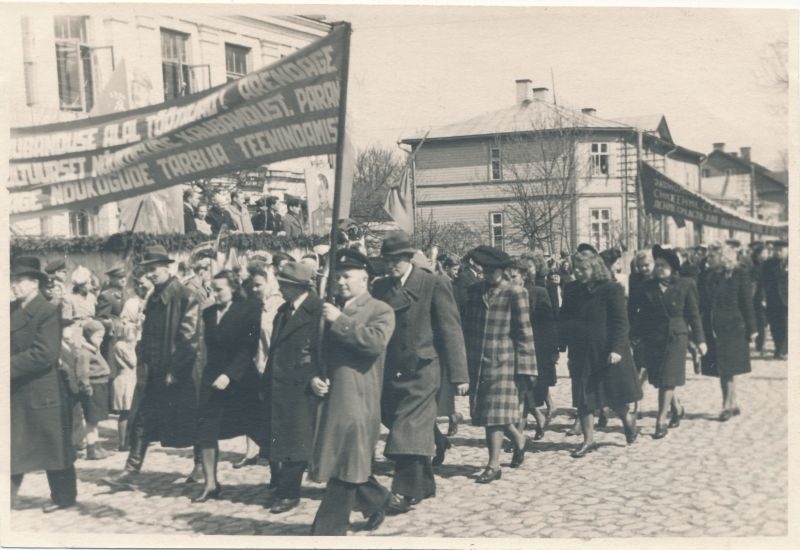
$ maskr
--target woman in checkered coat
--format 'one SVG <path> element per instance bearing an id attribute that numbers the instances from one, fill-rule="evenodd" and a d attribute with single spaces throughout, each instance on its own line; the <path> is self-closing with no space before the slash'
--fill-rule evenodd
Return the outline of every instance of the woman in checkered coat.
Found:
<path id="1" fill-rule="evenodd" d="M 480 483 L 488 483 L 501 477 L 499 461 L 504 433 L 515 446 L 511 467 L 518 467 L 524 462 L 526 439 L 516 426 L 520 419 L 521 407 L 520 395 L 534 386 L 537 373 L 527 291 L 522 287 L 512 286 L 505 276 L 504 269 L 512 265 L 512 259 L 505 253 L 489 246 L 480 246 L 470 253 L 473 260 L 483 267 L 484 279 L 468 288 L 463 321 L 470 379 L 470 400 L 473 425 L 485 427 L 489 458 L 488 466 L 476 480 Z"/>

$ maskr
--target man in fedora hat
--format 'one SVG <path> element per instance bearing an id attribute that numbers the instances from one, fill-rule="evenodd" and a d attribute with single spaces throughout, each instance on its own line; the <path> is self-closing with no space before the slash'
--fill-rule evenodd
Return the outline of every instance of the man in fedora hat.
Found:
<path id="1" fill-rule="evenodd" d="M 10 324 L 10 421 L 11 426 L 10 447 L 11 457 L 10 462 L 12 507 L 16 505 L 17 495 L 25 473 L 46 470 L 52 501 L 43 508 L 44 513 L 75 505 L 77 491 L 74 464 L 74 453 L 69 436 L 71 432 L 71 417 L 69 399 L 66 387 L 57 369 L 61 343 L 60 317 L 57 306 L 47 302 L 40 292 L 40 288 L 48 283 L 48 275 L 41 271 L 39 258 L 21 256 L 11 261 L 11 292 L 14 299 L 11 305 Z"/>
<path id="2" fill-rule="evenodd" d="M 391 306 L 395 313 L 396 327 L 387 349 L 382 399 L 382 422 L 390 429 L 384 454 L 395 462 L 391 499 L 387 510 L 390 514 L 407 512 L 412 504 L 435 495 L 435 483 L 431 459 L 435 454 L 440 464 L 449 443 L 436 426 L 438 392 L 443 377 L 456 387 L 458 395 L 465 395 L 468 389 L 465 348 L 458 309 L 448 280 L 411 263 L 416 251 L 405 232 L 399 231 L 387 235 L 382 244 L 381 255 L 386 263 L 389 277 L 375 282 L 373 292 L 375 297 Z"/>
<path id="3" fill-rule="evenodd" d="M 309 392 L 311 378 L 316 374 L 315 361 L 310 349 L 318 339 L 322 302 L 313 289 L 315 271 L 308 265 L 297 262 L 290 262 L 276 275 L 284 301 L 275 317 L 265 376 L 265 396 L 267 427 L 264 449 L 270 458 L 272 482 L 276 487 L 275 500 L 270 509 L 271 513 L 282 513 L 298 506 L 302 477 L 310 459 L 313 443 L 317 402 Z"/>
<path id="4" fill-rule="evenodd" d="M 351 510 L 357 502 L 364 517 L 368 518 L 365 529 L 374 530 L 383 522 L 389 493 L 372 474 L 372 460 L 380 432 L 380 401 L 385 351 L 395 326 L 394 315 L 390 306 L 372 297 L 368 290 L 369 259 L 354 249 L 342 249 L 336 253 L 336 299 L 343 304 L 342 310 L 330 303 L 323 304 L 322 313 L 327 328 L 323 342 L 326 371 L 317 363 L 317 373 L 311 380 L 310 389 L 319 397 L 324 398 L 320 406 L 310 470 L 311 479 L 327 483 L 325 493 L 312 525 L 311 535 L 346 535 Z"/>
<path id="5" fill-rule="evenodd" d="M 65 261 L 62 259 L 57 259 L 48 263 L 45 268 L 45 273 L 49 276 L 49 280 L 51 287 L 51 300 L 53 303 L 60 304 L 67 291 L 66 283 L 68 275 Z"/>
<path id="6" fill-rule="evenodd" d="M 161 244 L 146 247 L 143 259 L 139 264 L 154 287 L 145 305 L 141 339 L 137 347 L 137 386 L 134 394 L 129 432 L 130 451 L 123 472 L 115 477 L 102 480 L 117 489 L 131 489 L 142 466 L 150 441 L 159 441 L 162 446 L 180 448 L 192 446 L 196 443 L 197 396 L 196 385 L 193 375 L 198 353 L 200 308 L 196 294 L 179 282 L 169 269 L 169 264 L 174 262 Z M 187 481 L 197 481 L 202 474 L 196 457 L 194 471 Z"/>

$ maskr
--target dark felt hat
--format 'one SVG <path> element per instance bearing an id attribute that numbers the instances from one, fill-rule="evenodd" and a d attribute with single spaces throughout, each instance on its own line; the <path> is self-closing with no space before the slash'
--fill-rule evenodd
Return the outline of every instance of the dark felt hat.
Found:
<path id="1" fill-rule="evenodd" d="M 409 235 L 403 231 L 396 231 L 388 234 L 384 239 L 381 246 L 381 256 L 392 256 L 404 254 L 408 254 L 412 255 L 416 252 L 416 248 L 412 246 Z"/>
<path id="2" fill-rule="evenodd" d="M 10 275 L 12 278 L 25 276 L 34 278 L 39 280 L 43 285 L 48 283 L 49 279 L 48 275 L 41 270 L 41 263 L 38 257 L 31 256 L 20 256 L 13 259 L 11 263 Z"/>
<path id="3" fill-rule="evenodd" d="M 504 268 L 512 265 L 513 261 L 508 254 L 501 250 L 487 245 L 480 245 L 471 251 L 469 255 L 471 259 L 480 265 L 486 268 Z"/>
<path id="4" fill-rule="evenodd" d="M 46 266 L 44 271 L 49 274 L 52 274 L 58 271 L 62 270 L 66 270 L 66 265 L 65 260 L 61 259 L 57 259 L 49 262 Z"/>
<path id="5" fill-rule="evenodd" d="M 596 254 L 598 253 L 597 249 L 592 245 L 588 243 L 580 243 L 577 248 L 577 252 L 582 253 L 580 252 L 588 251 L 593 253 Z"/>
<path id="6" fill-rule="evenodd" d="M 737 239 L 729 239 L 725 241 L 725 244 L 729 246 L 730 247 L 737 249 L 741 247 L 741 241 Z"/>
<path id="7" fill-rule="evenodd" d="M 139 262 L 139 266 L 144 267 L 154 265 L 166 265 L 174 262 L 174 260 L 170 258 L 164 246 L 157 244 L 155 245 L 147 246 L 145 249 L 142 261 Z"/>
<path id="8" fill-rule="evenodd" d="M 315 273 L 312 267 L 302 263 L 292 261 L 286 264 L 278 273 L 276 277 L 279 283 L 286 284 L 290 284 L 300 286 L 311 286 Z"/>
<path id="9" fill-rule="evenodd" d="M 603 250 L 600 254 L 601 257 L 608 266 L 612 265 L 621 258 L 621 250 L 614 248 Z"/>
<path id="10" fill-rule="evenodd" d="M 788 241 L 780 239 L 776 240 L 772 240 L 769 244 L 771 244 L 773 248 L 784 248 L 788 247 Z"/>
<path id="11" fill-rule="evenodd" d="M 755 248 L 759 247 L 763 248 L 766 244 L 762 241 L 751 241 L 748 245 L 749 248 Z"/>
<path id="12" fill-rule="evenodd" d="M 662 248 L 659 244 L 652 247 L 652 254 L 654 259 L 662 258 L 669 264 L 673 272 L 676 273 L 680 270 L 680 260 L 677 254 L 674 250 Z"/>
<path id="13" fill-rule="evenodd" d="M 337 250 L 336 257 L 336 266 L 338 270 L 359 269 L 365 270 L 369 273 L 372 273 L 372 268 L 370 260 L 363 253 L 351 248 Z"/>
<path id="14" fill-rule="evenodd" d="M 105 272 L 106 275 L 111 278 L 120 278 L 126 276 L 126 270 L 125 265 L 117 264 Z"/>
<path id="15" fill-rule="evenodd" d="M 277 268 L 281 262 L 285 260 L 289 262 L 295 262 L 294 258 L 289 254 L 285 252 L 279 251 L 272 254 L 272 263 L 273 267 Z"/>

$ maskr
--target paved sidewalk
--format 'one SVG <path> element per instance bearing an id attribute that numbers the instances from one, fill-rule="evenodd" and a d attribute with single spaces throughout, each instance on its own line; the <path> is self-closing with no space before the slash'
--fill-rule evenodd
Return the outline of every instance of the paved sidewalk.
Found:
<path id="1" fill-rule="evenodd" d="M 619 420 L 611 417 L 608 427 L 596 433 L 601 449 L 577 461 L 568 454 L 580 439 L 563 435 L 571 422 L 564 406 L 541 442 L 534 442 L 524 466 L 517 470 L 504 467 L 502 480 L 483 486 L 470 479 L 480 472 L 487 458 L 482 429 L 462 424 L 443 465 L 436 469 L 439 494 L 403 516 L 389 517 L 376 533 L 352 532 L 359 536 L 507 537 L 749 536 L 787 535 L 787 362 L 754 358 L 752 374 L 737 378 L 742 415 L 724 424 L 717 421 L 722 396 L 716 379 L 691 375 L 679 393 L 688 414 L 681 425 L 662 440 L 652 440 L 657 392 L 648 385 L 643 403 L 642 435 L 633 447 L 626 447 Z M 230 464 L 240 458 L 245 443 L 238 439 L 222 443 L 218 477 L 223 485 L 223 499 L 196 505 L 189 501 L 201 488 L 182 483 L 192 465 L 191 450 L 164 449 L 151 445 L 137 492 L 111 492 L 97 481 L 122 469 L 125 457 L 121 452 L 101 461 L 77 461 L 79 506 L 44 516 L 39 508 L 50 500 L 44 474 L 27 474 L 20 493 L 23 509 L 11 513 L 12 530 L 63 533 L 207 534 L 242 535 L 307 535 L 324 489 L 321 485 L 304 482 L 301 505 L 287 514 L 271 515 L 263 506 L 269 502 L 262 485 L 268 478 L 267 462 L 235 471 Z M 554 395 L 556 406 L 569 404 L 569 381 L 563 361 Z M 379 480 L 389 487 L 392 463 L 380 461 L 374 466 Z M 116 448 L 115 421 L 102 424 L 107 448 Z M 364 523 L 359 513 L 350 517 L 356 529 Z M 468 417 L 466 398 L 459 398 L 459 410 Z"/>

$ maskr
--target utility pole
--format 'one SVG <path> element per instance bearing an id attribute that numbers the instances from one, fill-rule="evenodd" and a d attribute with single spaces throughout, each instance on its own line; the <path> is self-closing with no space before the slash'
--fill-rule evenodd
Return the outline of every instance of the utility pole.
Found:
<path id="1" fill-rule="evenodd" d="M 641 174 L 642 162 L 643 135 L 641 129 L 636 128 L 636 161 L 637 165 L 636 176 L 637 200 L 637 249 L 641 249 L 645 246 L 646 234 L 646 224 L 644 206 L 644 196 L 642 186 L 642 178 Z"/>

